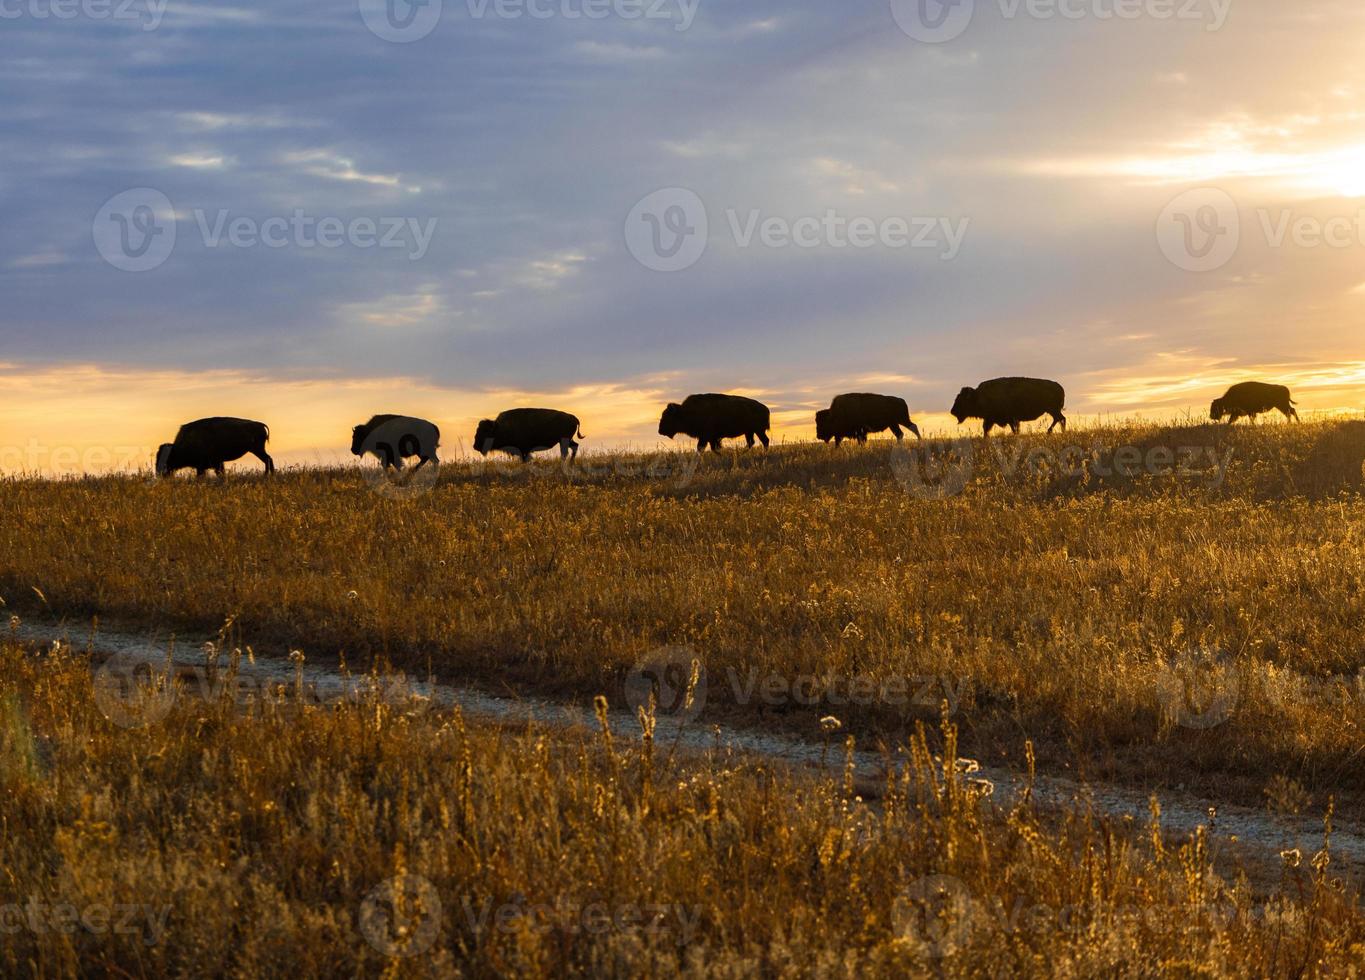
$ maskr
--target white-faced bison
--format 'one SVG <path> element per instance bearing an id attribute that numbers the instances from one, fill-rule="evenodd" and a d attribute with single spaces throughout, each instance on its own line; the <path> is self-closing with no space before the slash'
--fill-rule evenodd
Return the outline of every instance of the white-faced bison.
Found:
<path id="1" fill-rule="evenodd" d="M 1286 386 L 1255 382 L 1244 382 L 1231 386 L 1223 397 L 1215 400 L 1211 406 L 1211 418 L 1216 421 L 1227 417 L 1229 425 L 1244 417 L 1251 418 L 1271 410 L 1278 410 L 1291 420 L 1299 420 L 1290 391 Z"/>
<path id="2" fill-rule="evenodd" d="M 750 448 L 754 445 L 756 436 L 766 449 L 769 445 L 770 412 L 767 406 L 753 399 L 735 395 L 709 393 L 689 395 L 682 404 L 669 403 L 662 414 L 658 431 L 660 435 L 672 439 L 680 433 L 697 439 L 697 452 L 703 452 L 709 445 L 713 452 L 720 452 L 723 439 L 744 436 Z"/>
<path id="3" fill-rule="evenodd" d="M 959 393 L 950 412 L 960 425 L 969 418 L 983 419 L 984 433 L 988 436 L 994 426 L 1009 427 L 1016 435 L 1020 430 L 1021 423 L 1035 420 L 1046 414 L 1053 418 L 1048 433 L 1060 424 L 1065 432 L 1067 421 L 1063 413 L 1065 393 L 1061 385 L 1053 381 L 1027 378 L 1001 378 L 984 382 L 975 388 L 964 387 Z"/>
<path id="4" fill-rule="evenodd" d="M 236 418 L 208 418 L 185 424 L 180 428 L 174 442 L 161 445 L 156 455 L 156 474 L 166 478 L 183 469 L 195 469 L 200 478 L 212 469 L 221 477 L 225 472 L 225 463 L 237 460 L 248 454 L 254 455 L 263 462 L 267 473 L 274 473 L 274 462 L 265 449 L 270 436 L 268 427 L 260 422 Z"/>
<path id="5" fill-rule="evenodd" d="M 502 412 L 493 420 L 485 419 L 479 422 L 474 439 L 475 449 L 483 456 L 492 451 L 501 451 L 518 456 L 525 462 L 529 462 L 532 453 L 559 446 L 562 460 L 571 453 L 575 460 L 579 445 L 574 439 L 584 439 L 578 418 L 565 412 L 549 409 L 519 408 Z"/>
<path id="6" fill-rule="evenodd" d="M 830 408 L 816 413 L 817 437 L 822 441 L 834 440 L 836 447 L 845 439 L 854 439 L 864 444 L 869 434 L 890 430 L 898 441 L 903 438 L 902 427 L 906 428 L 917 437 L 921 437 L 918 428 L 910 418 L 906 402 L 900 397 L 868 393 L 847 393 L 834 397 Z"/>
<path id="7" fill-rule="evenodd" d="M 412 472 L 416 472 L 429 462 L 440 464 L 436 454 L 440 439 L 439 428 L 431 422 L 418 418 L 389 414 L 381 414 L 372 416 L 365 424 L 354 426 L 351 453 L 359 457 L 369 453 L 379 459 L 383 469 L 403 470 L 405 459 L 417 457 L 419 462 Z"/>

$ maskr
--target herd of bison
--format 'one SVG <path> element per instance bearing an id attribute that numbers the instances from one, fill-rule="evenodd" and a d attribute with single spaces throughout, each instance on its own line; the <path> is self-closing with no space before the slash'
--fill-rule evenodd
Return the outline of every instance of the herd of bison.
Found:
<path id="1" fill-rule="evenodd" d="M 236 418 L 207 418 L 181 426 L 174 442 L 161 445 L 156 456 L 156 474 L 167 477 L 182 469 L 194 469 L 201 477 L 212 469 L 221 476 L 226 463 L 253 454 L 273 473 L 275 465 L 266 450 L 270 430 L 264 423 Z M 968 419 L 982 420 L 986 436 L 997 426 L 1019 432 L 1021 424 L 1050 415 L 1049 433 L 1060 424 L 1065 431 L 1064 388 L 1056 382 L 1029 378 L 1001 378 L 961 389 L 950 411 L 960 425 Z M 725 394 L 696 394 L 663 409 L 658 433 L 670 439 L 682 434 L 697 440 L 697 452 L 721 450 L 722 439 L 744 437 L 751 448 L 756 439 L 769 446 L 770 411 L 763 403 L 747 397 Z M 562 458 L 576 454 L 583 435 L 577 417 L 554 409 L 517 408 L 479 422 L 473 444 L 478 453 L 505 452 L 529 462 L 532 453 L 559 447 Z M 903 398 L 869 393 L 841 394 L 815 416 L 817 438 L 840 445 L 845 438 L 865 443 L 867 435 L 890 430 L 899 441 L 905 429 L 921 437 Z M 403 469 L 405 459 L 418 458 L 417 469 L 437 459 L 440 431 L 432 422 L 407 416 L 379 414 L 353 429 L 352 454 L 377 456 L 384 468 Z M 1257 382 L 1236 384 L 1211 405 L 1211 418 L 1230 422 L 1276 409 L 1292 420 L 1298 418 L 1288 387 Z"/>

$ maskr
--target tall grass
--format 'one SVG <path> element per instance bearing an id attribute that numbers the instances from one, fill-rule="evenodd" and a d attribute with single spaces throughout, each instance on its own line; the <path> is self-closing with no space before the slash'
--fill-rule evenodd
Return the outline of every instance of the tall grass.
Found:
<path id="1" fill-rule="evenodd" d="M 65 653 L 39 655 L 0 641 L 0 973 L 9 976 L 540 976 L 583 975 L 982 976 L 1347 976 L 1365 959 L 1365 917 L 1327 851 L 1292 857 L 1261 887 L 1216 864 L 1206 833 L 1169 841 L 1158 827 L 1105 821 L 1081 810 L 1049 817 L 1025 801 L 1003 811 L 984 798 L 956 758 L 953 727 L 943 728 L 938 759 L 922 734 L 909 737 L 873 803 L 857 797 L 848 777 L 786 772 L 732 757 L 675 758 L 648 738 L 649 718 L 629 731 L 481 727 L 417 701 L 305 705 L 269 693 L 245 705 L 230 697 L 179 700 L 160 724 L 130 730 L 111 725 L 96 707 L 86 658 Z"/>
<path id="2" fill-rule="evenodd" d="M 0 595 L 16 613 L 177 631 L 211 631 L 233 616 L 251 642 L 268 651 L 303 647 L 311 657 L 385 658 L 450 681 L 585 700 L 602 691 L 618 703 L 623 681 L 652 649 L 689 646 L 707 671 L 706 714 L 813 734 L 833 706 L 737 697 L 731 677 L 942 678 L 967 683 L 955 719 L 972 753 L 1015 760 L 1023 737 L 1033 738 L 1044 765 L 1078 761 L 1089 775 L 1192 788 L 1255 803 L 1269 787 L 1289 785 L 1320 808 L 1333 792 L 1352 807 L 1365 790 L 1365 637 L 1365 505 L 1360 498 L 1365 422 L 1293 425 L 1138 427 L 971 441 L 972 467 L 961 493 L 934 500 L 935 469 L 909 470 L 884 441 L 861 447 L 798 446 L 704 458 L 692 473 L 690 456 L 598 458 L 567 472 L 555 463 L 445 466 L 431 491 L 391 500 L 354 469 L 205 481 L 0 481 Z M 1173 722 L 1167 693 L 1174 666 L 1203 650 L 1222 655 L 1236 677 L 1234 708 L 1224 723 L 1199 729 Z M 853 733 L 897 739 L 939 713 L 939 704 L 891 705 L 876 699 L 836 711 Z M 1219 480 L 1211 470 L 1113 472 L 1114 451 L 1127 445 L 1149 452 L 1193 447 L 1230 462 Z M 1055 460 L 1074 445 L 1100 462 L 1071 473 Z"/>

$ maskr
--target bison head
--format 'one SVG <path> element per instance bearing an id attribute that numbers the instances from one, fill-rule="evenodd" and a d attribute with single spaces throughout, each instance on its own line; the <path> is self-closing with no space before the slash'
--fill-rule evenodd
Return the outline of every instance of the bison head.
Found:
<path id="1" fill-rule="evenodd" d="M 815 416 L 816 432 L 817 439 L 823 442 L 828 442 L 832 439 L 834 434 L 830 420 L 830 409 L 818 410 Z"/>
<path id="2" fill-rule="evenodd" d="M 682 430 L 685 424 L 682 406 L 676 403 L 669 403 L 662 414 L 658 431 L 660 435 L 672 439 Z"/>
<path id="3" fill-rule="evenodd" d="M 362 456 L 364 453 L 364 443 L 368 434 L 364 425 L 358 425 L 353 428 L 353 437 L 351 447 L 352 454 L 356 456 Z"/>
<path id="4" fill-rule="evenodd" d="M 1228 414 L 1225 401 L 1225 398 L 1218 398 L 1211 403 L 1210 415 L 1213 420 L 1218 421 L 1222 419 Z"/>
<path id="5" fill-rule="evenodd" d="M 960 425 L 969 418 L 977 416 L 977 389 L 969 387 L 963 387 L 956 398 L 952 408 L 951 413 Z"/>
<path id="6" fill-rule="evenodd" d="M 496 432 L 496 421 L 488 419 L 479 421 L 474 438 L 474 448 L 482 455 L 487 455 L 494 447 Z"/>
<path id="7" fill-rule="evenodd" d="M 168 443 L 161 445 L 158 449 L 155 459 L 155 471 L 157 476 L 162 477 L 168 477 L 172 474 L 171 463 L 171 457 L 173 448 L 173 444 Z"/>

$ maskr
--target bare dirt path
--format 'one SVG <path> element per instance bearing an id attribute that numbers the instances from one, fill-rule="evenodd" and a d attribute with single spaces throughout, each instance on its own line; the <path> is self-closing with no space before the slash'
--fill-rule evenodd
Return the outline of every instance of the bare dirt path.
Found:
<path id="1" fill-rule="evenodd" d="M 1163 793 L 1160 797 L 1163 830 L 1185 834 L 1207 825 L 1214 845 L 1225 852 L 1264 862 L 1287 850 L 1299 849 L 1306 864 L 1322 846 L 1323 828 L 1319 819 L 1275 816 L 1247 807 L 1223 804 L 1190 795 Z M 114 659 L 124 671 L 132 664 L 165 665 L 169 656 L 184 690 L 209 692 L 228 669 L 226 650 L 219 657 L 216 675 L 209 667 L 205 647 L 214 637 L 173 638 L 62 625 L 42 625 L 23 622 L 12 635 L 25 642 L 43 645 L 59 643 Z M 674 718 L 659 716 L 655 733 L 656 746 L 694 754 L 718 753 L 758 757 L 799 767 L 826 767 L 842 770 L 846 758 L 841 738 L 836 736 L 828 745 L 748 729 L 710 724 L 681 724 Z M 592 708 L 531 698 L 500 697 L 469 688 L 398 679 L 385 681 L 383 694 L 410 703 L 457 706 L 470 718 L 506 724 L 532 722 L 559 727 L 597 726 Z M 258 655 L 253 663 L 241 660 L 236 683 L 240 694 L 261 689 L 267 684 L 302 684 L 306 697 L 324 703 L 353 698 L 373 688 L 373 679 L 365 675 L 347 675 L 329 667 Z M 1086 783 L 1039 773 L 1034 780 L 1032 794 L 1041 806 L 1063 808 L 1079 803 L 1116 819 L 1130 818 L 1140 827 L 1150 820 L 1150 794 L 1142 790 L 1105 783 Z M 1365 874 L 1365 836 L 1352 827 L 1335 827 L 1330 841 L 1334 873 Z M 1027 788 L 1027 776 L 1015 771 L 980 765 L 969 778 L 988 781 L 996 802 L 1006 806 Z M 887 770 L 888 758 L 880 753 L 855 751 L 855 778 L 872 784 Z M 632 711 L 609 710 L 609 723 L 617 734 L 639 733 L 639 723 Z"/>

